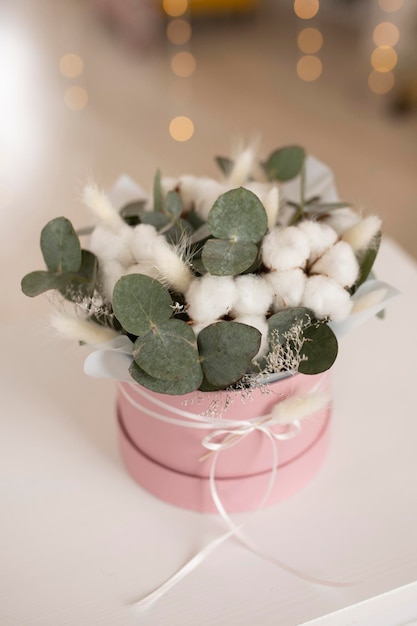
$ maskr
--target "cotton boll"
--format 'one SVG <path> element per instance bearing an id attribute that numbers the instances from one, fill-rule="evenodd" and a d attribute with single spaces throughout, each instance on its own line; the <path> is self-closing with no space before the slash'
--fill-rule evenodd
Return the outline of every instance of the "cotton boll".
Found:
<path id="1" fill-rule="evenodd" d="M 381 219 L 377 216 L 371 215 L 356 223 L 355 225 L 348 229 L 343 233 L 342 240 L 348 243 L 355 252 L 369 248 L 372 244 L 374 238 L 381 228 Z"/>
<path id="2" fill-rule="evenodd" d="M 343 208 L 330 211 L 328 216 L 322 221 L 335 230 L 338 235 L 340 235 L 349 228 L 356 224 L 360 219 L 357 213 L 348 207 Z"/>
<path id="3" fill-rule="evenodd" d="M 102 326 L 94 322 L 69 315 L 66 313 L 56 313 L 51 318 L 52 327 L 65 337 L 74 340 L 93 345 L 104 343 L 118 336 L 117 332 L 110 328 Z"/>
<path id="4" fill-rule="evenodd" d="M 148 261 L 152 261 L 154 257 L 154 251 L 155 243 L 159 236 L 154 226 L 147 224 L 139 224 L 133 228 L 130 245 L 133 257 L 136 262 Z"/>
<path id="5" fill-rule="evenodd" d="M 237 322 L 251 326 L 255 328 L 260 332 L 262 337 L 260 347 L 258 352 L 254 358 L 254 360 L 262 356 L 266 353 L 268 346 L 268 325 L 264 315 L 251 315 L 247 314 L 238 316 L 232 321 Z"/>
<path id="6" fill-rule="evenodd" d="M 261 249 L 263 262 L 269 268 L 281 271 L 303 266 L 308 258 L 310 253 L 310 248 L 307 236 L 296 227 L 290 226 L 283 228 L 275 228 L 264 237 Z"/>
<path id="7" fill-rule="evenodd" d="M 359 270 L 358 262 L 350 245 L 343 241 L 340 241 L 326 251 L 313 265 L 310 270 L 310 274 L 322 274 L 331 278 L 343 287 L 349 287 L 354 283 L 358 276 Z"/>
<path id="8" fill-rule="evenodd" d="M 273 293 L 272 287 L 261 276 L 249 274 L 239 276 L 234 280 L 237 288 L 237 298 L 231 312 L 236 315 L 250 314 L 255 315 L 265 315 L 272 303 Z"/>
<path id="9" fill-rule="evenodd" d="M 189 175 L 184 175 L 179 178 L 177 187 L 178 191 L 183 203 L 185 211 L 189 211 L 193 208 L 197 194 L 198 187 L 199 183 L 199 179 L 193 176 Z"/>
<path id="10" fill-rule="evenodd" d="M 237 156 L 235 160 L 231 171 L 227 178 L 231 186 L 236 187 L 244 186 L 245 183 L 249 178 L 253 168 L 255 159 L 255 152 L 252 148 L 248 147 Z"/>
<path id="11" fill-rule="evenodd" d="M 117 232 L 112 232 L 106 226 L 98 225 L 92 232 L 89 245 L 89 249 L 98 257 L 99 261 L 106 261 L 115 260 L 124 265 L 131 264 L 134 260 L 131 250 L 132 229 L 125 223 L 122 228 Z"/>
<path id="12" fill-rule="evenodd" d="M 352 302 L 347 291 L 332 279 L 322 275 L 312 276 L 307 279 L 306 284 L 301 302 L 302 306 L 312 309 L 318 319 L 329 318 L 335 322 L 345 320 L 349 315 L 352 308 Z"/>
<path id="13" fill-rule="evenodd" d="M 286 307 L 299 306 L 303 295 L 307 277 L 302 269 L 298 268 L 280 272 L 276 271 L 265 274 L 265 279 L 271 286 L 273 290 L 273 306 L 274 312 Z"/>
<path id="14" fill-rule="evenodd" d="M 100 222 L 110 230 L 116 233 L 126 225 L 121 217 L 111 204 L 107 196 L 94 185 L 87 185 L 83 191 L 82 198 L 87 207 L 90 209 Z"/>
<path id="15" fill-rule="evenodd" d="M 188 313 L 192 320 L 198 323 L 217 320 L 230 312 L 234 305 L 237 297 L 237 289 L 233 277 L 229 276 L 214 276 L 207 274 L 200 278 L 195 278 L 191 283 L 185 295 L 188 306 Z"/>
<path id="16" fill-rule="evenodd" d="M 112 301 L 113 290 L 116 283 L 126 272 L 126 267 L 119 262 L 115 260 L 111 260 L 101 264 L 100 273 L 100 281 L 102 286 L 103 294 L 109 301 Z"/>
<path id="17" fill-rule="evenodd" d="M 207 220 L 208 216 L 213 205 L 220 195 L 224 193 L 230 188 L 223 184 L 222 184 L 217 181 L 207 178 L 199 178 L 198 181 L 195 200 L 195 209 L 197 213 L 202 219 Z"/>
<path id="18" fill-rule="evenodd" d="M 304 220 L 298 224 L 298 228 L 307 236 L 310 246 L 310 261 L 317 259 L 320 256 L 331 246 L 335 243 L 338 237 L 336 231 L 326 224 L 309 220 Z"/>

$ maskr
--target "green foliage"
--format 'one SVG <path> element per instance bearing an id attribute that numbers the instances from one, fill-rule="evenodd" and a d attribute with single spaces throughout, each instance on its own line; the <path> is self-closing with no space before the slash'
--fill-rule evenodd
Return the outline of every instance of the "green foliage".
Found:
<path id="1" fill-rule="evenodd" d="M 59 274 L 63 272 L 77 272 L 81 264 L 81 246 L 77 235 L 70 221 L 64 217 L 59 217 L 52 220 L 42 229 L 40 241 L 41 248 L 45 263 L 49 271 Z"/>
<path id="2" fill-rule="evenodd" d="M 290 307 L 273 314 L 268 320 L 268 331 L 270 336 L 273 330 L 278 331 L 281 343 L 285 342 L 285 334 L 289 332 L 293 328 L 295 324 L 300 323 L 304 326 L 308 324 L 314 316 L 313 312 L 309 309 L 304 307 Z"/>
<path id="3" fill-rule="evenodd" d="M 359 275 L 357 280 L 352 290 L 352 294 L 356 291 L 358 287 L 366 281 L 370 274 L 379 250 L 380 245 L 381 241 L 381 231 L 375 237 L 374 241 L 372 246 L 364 251 L 360 251 L 357 255 L 357 259 L 359 264 Z"/>
<path id="4" fill-rule="evenodd" d="M 35 297 L 43 293 L 52 289 L 56 289 L 60 290 L 64 288 L 67 282 L 67 276 L 64 274 L 57 274 L 47 271 L 34 271 L 24 276 L 21 282 L 21 287 L 24 294 L 30 297 Z"/>
<path id="5" fill-rule="evenodd" d="M 258 255 L 258 249 L 255 244 L 238 241 L 212 239 L 207 241 L 203 249 L 201 258 L 204 268 L 213 275 L 223 276 L 224 275 L 235 275 L 240 274 L 252 266 Z"/>
<path id="6" fill-rule="evenodd" d="M 159 212 L 163 212 L 164 206 L 163 192 L 161 184 L 161 174 L 160 170 L 157 170 L 154 180 L 153 189 L 153 203 L 154 211 Z"/>
<path id="7" fill-rule="evenodd" d="M 308 359 L 300 362 L 299 369 L 299 373 L 314 375 L 326 371 L 333 365 L 338 353 L 338 343 L 336 337 L 331 329 L 326 323 L 321 322 L 317 322 L 303 330 L 305 342 L 301 353 Z"/>
<path id="8" fill-rule="evenodd" d="M 281 182 L 285 182 L 294 178 L 301 173 L 305 158 L 305 149 L 299 146 L 290 146 L 288 147 L 281 148 L 271 153 L 266 162 L 262 164 L 264 169 L 270 180 L 276 180 Z"/>
<path id="9" fill-rule="evenodd" d="M 223 173 L 224 175 L 228 176 L 231 172 L 233 168 L 234 164 L 234 163 L 230 158 L 226 157 L 216 156 L 215 160 L 217 164 Z"/>
<path id="10" fill-rule="evenodd" d="M 203 377 L 201 367 L 198 365 L 194 368 L 188 371 L 186 376 L 173 380 L 165 380 L 152 377 L 139 367 L 135 361 L 133 361 L 130 367 L 130 373 L 133 379 L 140 384 L 150 390 L 158 393 L 174 395 L 180 395 L 192 392 L 200 387 Z"/>

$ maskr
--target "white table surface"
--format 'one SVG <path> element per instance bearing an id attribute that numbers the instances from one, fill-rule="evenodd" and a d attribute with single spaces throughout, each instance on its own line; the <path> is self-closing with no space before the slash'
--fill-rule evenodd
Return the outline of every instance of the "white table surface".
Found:
<path id="1" fill-rule="evenodd" d="M 242 625 L 399 625 L 417 620 L 417 391 L 416 356 L 417 266 L 395 244 L 386 239 L 377 262 L 377 275 L 403 292 L 390 306 L 385 321 L 374 319 L 343 340 L 334 373 L 334 410 L 331 448 L 322 470 L 303 491 L 271 508 L 233 518 L 247 523 L 245 533 L 274 556 L 309 574 L 335 580 L 358 581 L 353 587 L 331 588 L 305 583 L 257 557 L 231 538 L 149 609 L 140 609 L 133 603 L 163 582 L 205 545 L 225 531 L 222 520 L 214 515 L 205 516 L 170 506 L 146 493 L 126 473 L 118 454 L 114 408 L 115 388 L 111 382 L 86 378 L 82 371 L 83 349 L 53 337 L 44 318 L 23 326 L 1 327 L 0 375 L 2 436 L 0 440 L 1 548 L 0 626 L 19 626 Z"/>

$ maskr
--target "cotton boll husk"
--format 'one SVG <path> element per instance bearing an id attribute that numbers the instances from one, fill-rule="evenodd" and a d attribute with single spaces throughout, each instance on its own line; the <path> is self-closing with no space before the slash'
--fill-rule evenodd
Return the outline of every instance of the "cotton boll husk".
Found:
<path id="1" fill-rule="evenodd" d="M 188 313 L 192 320 L 198 323 L 217 320 L 230 312 L 234 305 L 237 297 L 237 289 L 233 277 L 229 276 L 214 276 L 207 274 L 202 277 L 193 279 L 185 295 L 188 306 Z"/>
<path id="2" fill-rule="evenodd" d="M 159 275 L 159 279 L 165 286 L 173 288 L 176 292 L 184 293 L 186 292 L 193 278 L 191 270 L 187 263 L 180 258 L 163 236 L 159 236 L 154 240 L 153 253 L 153 260 Z"/>
<path id="3" fill-rule="evenodd" d="M 107 227 L 100 224 L 92 232 L 89 245 L 89 249 L 98 257 L 99 261 L 106 261 L 115 260 L 126 266 L 134 262 L 134 258 L 131 251 L 132 228 L 125 224 L 116 232 L 111 231 Z"/>
<path id="4" fill-rule="evenodd" d="M 303 266 L 308 258 L 310 253 L 310 248 L 307 236 L 296 227 L 290 226 L 283 228 L 275 228 L 264 237 L 261 249 L 263 262 L 269 268 L 281 271 Z"/>
<path id="5" fill-rule="evenodd" d="M 234 280 L 237 288 L 237 298 L 232 309 L 232 313 L 236 315 L 248 314 L 255 315 L 265 315 L 271 305 L 273 296 L 273 291 L 271 285 L 260 276 L 251 274 L 248 274 L 239 276 Z"/>
<path id="6" fill-rule="evenodd" d="M 271 412 L 271 416 L 274 423 L 285 425 L 293 424 L 296 421 L 300 421 L 311 416 L 325 408 L 331 402 L 331 397 L 329 393 L 323 392 L 316 392 L 302 396 L 292 396 L 277 403 L 273 408 Z"/>
<path id="7" fill-rule="evenodd" d="M 307 277 L 302 269 L 297 268 L 291 270 L 281 271 L 283 272 L 273 271 L 264 275 L 267 282 L 271 285 L 273 292 L 273 306 L 274 312 L 286 307 L 299 306 L 303 295 Z"/>
<path id="8" fill-rule="evenodd" d="M 255 160 L 255 152 L 253 148 L 249 147 L 242 151 L 236 157 L 231 171 L 227 178 L 228 181 L 232 187 L 237 187 L 244 186 L 245 183 L 249 178 L 253 169 Z"/>
<path id="9" fill-rule="evenodd" d="M 155 243 L 160 236 L 154 227 L 154 226 L 147 224 L 139 224 L 133 228 L 130 246 L 134 260 L 138 262 L 147 261 L 152 261 L 154 258 L 154 253 Z"/>
<path id="10" fill-rule="evenodd" d="M 355 252 L 369 248 L 372 245 L 374 238 L 381 229 L 381 220 L 378 216 L 370 215 L 360 221 L 343 233 L 342 240 L 350 245 Z"/>
<path id="11" fill-rule="evenodd" d="M 119 262 L 115 260 L 111 260 L 101 264 L 99 278 L 101 283 L 104 296 L 110 301 L 112 301 L 113 290 L 116 283 L 126 272 L 126 267 Z"/>
<path id="12" fill-rule="evenodd" d="M 260 347 L 258 353 L 255 355 L 254 360 L 262 356 L 266 353 L 268 346 L 268 324 L 266 320 L 264 315 L 251 315 L 247 314 L 238 316 L 230 323 L 237 322 L 256 328 L 260 332 L 262 337 Z"/>
<path id="13" fill-rule="evenodd" d="M 383 301 L 388 291 L 386 288 L 381 288 L 373 290 L 367 293 L 355 300 L 353 300 L 353 305 L 351 313 L 353 314 L 361 312 L 378 304 Z"/>
<path id="14" fill-rule="evenodd" d="M 310 220 L 304 220 L 298 224 L 298 228 L 307 236 L 310 247 L 310 255 L 309 260 L 311 261 L 316 259 L 320 256 L 331 246 L 335 243 L 338 237 L 337 232 L 327 225 L 327 224 Z"/>
<path id="15" fill-rule="evenodd" d="M 64 313 L 55 313 L 51 318 L 51 323 L 52 327 L 65 337 L 72 340 L 80 341 L 87 344 L 92 345 L 101 344 L 114 338 L 119 335 L 115 330 L 100 325 L 94 322 L 85 319 L 81 319 Z"/>
<path id="16" fill-rule="evenodd" d="M 331 278 L 343 287 L 349 287 L 354 283 L 358 276 L 359 272 L 359 265 L 355 255 L 350 245 L 343 241 L 340 241 L 330 248 L 314 263 L 310 269 L 311 274 L 323 274 Z"/>
<path id="17" fill-rule="evenodd" d="M 301 305 L 306 307 L 312 309 L 318 319 L 329 318 L 334 321 L 342 321 L 348 317 L 352 308 L 352 303 L 349 293 L 342 287 L 332 279 L 322 275 L 308 277 L 306 283 L 303 296 L 301 301 Z"/>
<path id="18" fill-rule="evenodd" d="M 99 190 L 96 185 L 87 185 L 83 191 L 82 198 L 87 207 L 91 210 L 98 220 L 111 231 L 116 233 L 126 225 L 119 213 L 115 210 L 106 194 Z"/>
<path id="19" fill-rule="evenodd" d="M 337 209 L 330 211 L 328 216 L 323 219 L 323 223 L 325 223 L 335 230 L 338 235 L 340 235 L 349 228 L 356 224 L 360 219 L 359 215 L 349 207 Z"/>

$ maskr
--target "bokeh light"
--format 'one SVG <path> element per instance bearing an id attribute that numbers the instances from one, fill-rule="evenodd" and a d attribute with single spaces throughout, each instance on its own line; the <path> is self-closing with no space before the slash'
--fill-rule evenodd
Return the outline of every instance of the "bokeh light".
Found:
<path id="1" fill-rule="evenodd" d="M 398 58 L 395 50 L 388 46 L 380 46 L 375 48 L 371 56 L 371 63 L 373 68 L 378 72 L 387 72 L 391 70 L 395 67 Z"/>
<path id="2" fill-rule="evenodd" d="M 299 19 L 310 19 L 314 17 L 317 13 L 319 9 L 319 0 L 294 0 L 294 11 Z"/>
<path id="3" fill-rule="evenodd" d="M 379 0 L 379 4 L 381 9 L 386 12 L 395 12 L 401 8 L 403 4 L 403 0 Z"/>
<path id="4" fill-rule="evenodd" d="M 323 38 L 322 34 L 318 29 L 314 28 L 304 28 L 299 34 L 297 40 L 298 46 L 300 50 L 306 54 L 313 54 L 319 51 L 323 44 Z"/>
<path id="5" fill-rule="evenodd" d="M 183 19 L 174 19 L 168 24 L 166 32 L 168 40 L 175 45 L 184 45 L 190 40 L 192 31 L 191 26 L 189 22 Z"/>
<path id="6" fill-rule="evenodd" d="M 163 0 L 163 8 L 166 14 L 172 17 L 178 17 L 182 15 L 187 11 L 188 5 L 188 0 Z"/>
<path id="7" fill-rule="evenodd" d="M 370 74 L 368 78 L 368 85 L 371 91 L 376 94 L 380 95 L 385 94 L 391 90 L 395 83 L 395 79 L 393 73 L 389 71 L 383 73 L 373 70 Z"/>
<path id="8" fill-rule="evenodd" d="M 195 72 L 196 68 L 196 62 L 195 57 L 190 53 L 185 51 L 181 51 L 174 55 L 171 60 L 171 66 L 172 70 L 177 76 L 182 77 L 189 77 Z"/>
<path id="9" fill-rule="evenodd" d="M 322 72 L 322 64 L 319 58 L 313 55 L 305 55 L 298 60 L 297 67 L 297 73 L 300 78 L 305 81 L 310 82 L 317 80 L 320 76 Z"/>
<path id="10" fill-rule="evenodd" d="M 68 78 L 74 78 L 79 77 L 82 73 L 84 68 L 84 64 L 82 58 L 76 54 L 67 54 L 61 57 L 59 64 L 60 71 L 62 75 Z"/>
<path id="11" fill-rule="evenodd" d="M 194 132 L 194 125 L 190 118 L 183 116 L 179 116 L 172 119 L 169 125 L 169 132 L 171 136 L 175 141 L 182 142 L 188 141 L 193 136 Z"/>
<path id="12" fill-rule="evenodd" d="M 64 99 L 66 106 L 72 110 L 76 110 L 78 111 L 82 110 L 87 106 L 88 102 L 88 95 L 86 90 L 82 87 L 74 85 L 67 89 L 64 95 Z"/>
<path id="13" fill-rule="evenodd" d="M 373 40 L 376 46 L 387 46 L 392 47 L 398 42 L 400 33 L 398 28 L 393 23 L 389 22 L 382 22 L 376 26 L 373 32 Z"/>

